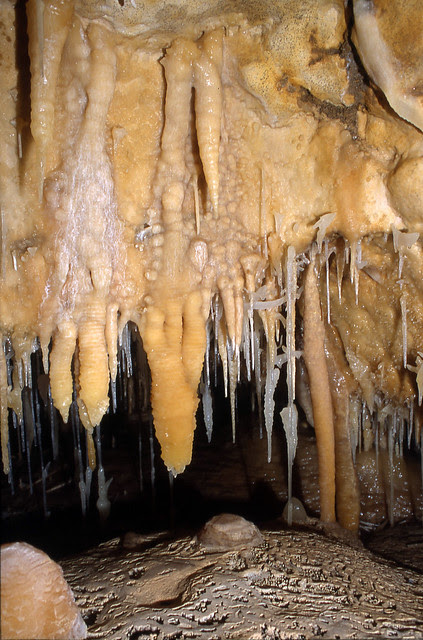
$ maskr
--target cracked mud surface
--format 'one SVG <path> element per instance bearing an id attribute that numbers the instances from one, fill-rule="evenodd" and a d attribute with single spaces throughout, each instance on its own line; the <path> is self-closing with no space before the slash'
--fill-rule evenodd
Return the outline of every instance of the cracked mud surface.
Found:
<path id="1" fill-rule="evenodd" d="M 88 627 L 90 638 L 169 640 L 195 638 L 210 640 L 240 639 L 277 640 L 281 638 L 423 638 L 423 569 L 416 558 L 414 568 L 397 565 L 365 548 L 358 542 L 352 546 L 313 530 L 270 530 L 263 532 L 264 542 L 260 547 L 214 552 L 206 551 L 189 536 L 173 539 L 165 534 L 145 536 L 129 533 L 122 541 L 116 538 L 75 558 L 67 559 L 61 563 Z M 418 531 L 413 529 L 411 536 L 418 559 L 422 544 L 418 545 Z M 389 553 L 389 544 L 383 541 L 385 553 Z M 397 548 L 401 547 L 401 539 L 397 537 Z M 373 548 L 378 547 L 373 536 Z"/>

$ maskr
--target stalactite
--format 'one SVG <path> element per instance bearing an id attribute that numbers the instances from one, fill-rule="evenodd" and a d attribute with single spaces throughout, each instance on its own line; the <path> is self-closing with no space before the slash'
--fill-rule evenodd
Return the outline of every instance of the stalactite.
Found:
<path id="1" fill-rule="evenodd" d="M 84 404 L 86 415 L 81 415 L 81 419 L 87 429 L 99 424 L 109 405 L 108 391 L 109 387 L 109 373 L 105 334 L 105 311 L 102 299 L 93 295 L 87 305 L 86 311 L 80 323 L 78 338 L 79 380 L 79 400 Z"/>
<path id="2" fill-rule="evenodd" d="M 0 268 L 1 280 L 6 280 L 6 272 L 7 248 L 8 244 L 7 239 L 7 224 L 6 226 L 4 207 L 0 206 L 0 237 L 1 247 Z"/>
<path id="3" fill-rule="evenodd" d="M 7 394 L 8 390 L 7 367 L 5 351 L 5 346 L 3 341 L 3 337 L 0 333 L 0 419 L 1 441 L 2 461 L 4 474 L 8 474 L 10 469 L 9 438 L 8 407 L 8 401 Z"/>
<path id="4" fill-rule="evenodd" d="M 394 445 L 394 441 L 396 433 L 396 426 L 395 422 L 393 418 L 393 414 L 391 414 L 388 419 L 387 434 L 389 465 L 388 471 L 389 479 L 388 513 L 389 522 L 392 527 L 394 524 L 394 491 L 393 468 Z"/>
<path id="5" fill-rule="evenodd" d="M 407 366 L 408 369 L 416 373 L 416 380 L 418 392 L 418 403 L 419 407 L 422 403 L 423 395 L 423 353 L 418 352 L 416 359 L 416 366 L 408 365 Z"/>
<path id="6" fill-rule="evenodd" d="M 70 419 L 72 427 L 73 442 L 75 455 L 75 458 L 78 462 L 78 470 L 79 480 L 78 484 L 81 504 L 81 510 L 84 517 L 87 512 L 87 506 L 88 502 L 86 488 L 86 484 L 84 479 L 81 442 L 78 409 L 75 400 L 70 407 Z"/>
<path id="7" fill-rule="evenodd" d="M 203 378 L 203 380 L 201 387 L 202 404 L 203 408 L 203 413 L 206 430 L 207 438 L 209 443 L 211 442 L 213 431 L 213 408 L 211 391 L 210 386 Z"/>
<path id="8" fill-rule="evenodd" d="M 69 410 L 72 401 L 73 385 L 72 364 L 73 356 L 75 351 L 77 335 L 77 328 L 73 322 L 69 321 L 64 321 L 59 324 L 56 335 L 54 336 L 52 349 L 50 355 L 50 374 L 51 396 L 55 406 L 60 411 L 63 421 L 67 422 Z"/>
<path id="9" fill-rule="evenodd" d="M 336 217 L 336 213 L 328 213 L 321 215 L 317 222 L 312 227 L 317 229 L 316 240 L 318 251 L 320 254 L 322 250 L 323 239 L 324 241 L 328 227 L 332 224 Z"/>
<path id="10" fill-rule="evenodd" d="M 117 322 L 118 307 L 117 303 L 108 306 L 106 314 L 106 319 L 105 332 L 109 366 L 110 380 L 112 385 L 115 385 L 117 370 L 118 331 Z"/>
<path id="11" fill-rule="evenodd" d="M 288 505 L 287 522 L 290 527 L 293 521 L 293 508 L 292 485 L 292 470 L 298 442 L 297 432 L 298 414 L 295 404 L 290 404 L 281 411 L 281 417 L 286 435 L 287 445 L 288 480 Z"/>
<path id="12" fill-rule="evenodd" d="M 102 521 L 106 521 L 110 513 L 111 504 L 107 494 L 109 487 L 114 478 L 110 478 L 106 481 L 104 468 L 102 459 L 101 442 L 101 436 L 100 425 L 96 429 L 96 443 L 98 466 L 97 470 L 98 492 L 98 497 L 96 505 Z"/>
<path id="13" fill-rule="evenodd" d="M 161 62 L 165 70 L 166 84 L 165 124 L 161 140 L 161 156 L 164 166 L 171 167 L 172 179 L 181 180 L 185 178 L 185 161 L 184 154 L 185 144 L 188 133 L 190 118 L 190 106 L 193 83 L 193 72 L 192 63 L 198 55 L 198 50 L 195 44 L 183 39 L 176 39 L 168 50 Z"/>
<path id="14" fill-rule="evenodd" d="M 404 262 L 408 250 L 418 241 L 419 237 L 419 232 L 413 232 L 409 233 L 400 231 L 400 230 L 392 224 L 392 233 L 394 249 L 398 254 L 399 257 L 398 262 L 398 279 L 402 279 L 402 274 Z"/>
<path id="15" fill-rule="evenodd" d="M 198 402 L 196 390 L 200 377 L 206 342 L 204 321 L 199 306 L 200 298 L 195 295 L 185 308 L 184 319 L 184 331 L 182 331 L 182 311 L 180 302 L 174 301 L 168 303 L 166 315 L 154 308 L 149 309 L 146 316 L 146 323 L 143 329 L 144 342 L 152 374 L 152 404 L 157 436 L 162 448 L 162 455 L 166 465 L 176 473 L 180 473 L 190 461 L 193 435 L 195 426 L 195 413 Z M 173 398 L 180 396 L 184 393 L 184 401 L 179 402 L 177 406 L 173 407 Z M 202 324 L 202 334 L 192 328 Z M 194 387 L 194 374 L 197 381 Z"/>
<path id="16" fill-rule="evenodd" d="M 221 79 L 223 36 L 222 29 L 206 35 L 202 42 L 202 51 L 196 59 L 194 69 L 196 128 L 200 155 L 206 180 L 210 193 L 210 197 L 215 215 L 217 216 L 219 211 L 219 160 L 222 108 L 222 92 Z"/>
<path id="17" fill-rule="evenodd" d="M 265 170 L 262 166 L 260 173 L 260 215 L 259 213 L 260 224 L 261 251 L 266 260 L 268 259 L 267 227 L 267 213 L 268 209 L 267 204 L 267 198 L 265 178 Z"/>
<path id="18" fill-rule="evenodd" d="M 297 443 L 297 420 L 298 422 L 297 410 L 294 403 L 295 399 L 296 360 L 295 343 L 296 313 L 297 287 L 297 262 L 294 247 L 290 246 L 287 253 L 285 278 L 286 284 L 286 344 L 287 374 L 288 406 L 282 411 L 281 415 L 287 439 L 288 461 L 288 521 L 290 525 L 292 521 L 292 509 L 291 505 L 292 493 L 292 471 Z"/>
<path id="19" fill-rule="evenodd" d="M 229 387 L 230 408 L 231 414 L 232 440 L 235 445 L 236 439 L 236 398 L 237 376 L 237 357 L 236 353 L 232 348 L 228 340 L 226 351 L 228 359 Z"/>
<path id="20" fill-rule="evenodd" d="M 28 4 L 29 50 L 31 65 L 31 132 L 36 144 L 39 161 L 39 199 L 41 199 L 44 178 L 51 167 L 51 163 L 55 154 L 52 149 L 53 128 L 55 120 L 55 92 L 59 71 L 61 55 L 69 30 L 73 8 L 72 3 L 60 2 L 55 2 L 44 4 L 43 0 L 31 0 Z"/>
<path id="21" fill-rule="evenodd" d="M 156 480 L 155 463 L 154 440 L 153 423 L 150 419 L 149 430 L 149 443 L 150 465 L 150 472 L 151 494 L 151 498 L 153 510 L 155 508 L 156 498 Z"/>
<path id="22" fill-rule="evenodd" d="M 286 266 L 286 293 L 287 303 L 286 326 L 286 341 L 287 371 L 288 405 L 294 404 L 295 399 L 295 375 L 296 367 L 295 360 L 296 356 L 295 351 L 295 329 L 297 286 L 297 267 L 294 247 L 288 247 Z"/>
<path id="23" fill-rule="evenodd" d="M 280 374 L 280 367 L 277 366 L 276 353 L 276 345 L 274 333 L 274 328 L 272 325 L 272 329 L 267 333 L 266 343 L 267 341 L 266 358 L 266 374 L 264 388 L 264 402 L 263 406 L 265 421 L 265 425 L 267 436 L 267 446 L 268 462 L 271 462 L 272 452 L 272 436 L 273 428 L 275 403 L 274 398 L 276 388 Z"/>

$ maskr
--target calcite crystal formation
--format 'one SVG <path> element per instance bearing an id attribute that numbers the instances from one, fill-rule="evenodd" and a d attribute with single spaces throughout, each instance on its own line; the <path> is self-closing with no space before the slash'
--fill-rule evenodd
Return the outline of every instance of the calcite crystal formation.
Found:
<path id="1" fill-rule="evenodd" d="M 5 473 L 10 469 L 9 421 L 35 420 L 39 399 L 30 353 L 42 349 L 44 375 L 49 373 L 48 395 L 66 423 L 77 401 L 80 419 L 87 430 L 89 461 L 96 464 L 92 432 L 115 399 L 119 354 L 125 353 L 125 376 L 132 374 L 126 336 L 129 322 L 140 333 L 151 373 L 151 399 L 155 429 L 166 466 L 176 475 L 190 464 L 200 377 L 206 426 L 212 427 L 209 366 L 214 344 L 222 363 L 235 428 L 235 389 L 242 372 L 256 383 L 269 440 L 274 419 L 274 395 L 282 370 L 287 382 L 287 404 L 281 415 L 287 438 L 290 470 L 297 445 L 297 394 L 316 431 L 320 472 L 321 518 L 356 530 L 359 518 L 359 493 L 354 463 L 356 446 L 384 448 L 392 465 L 395 448 L 420 447 L 423 385 L 423 152 L 421 78 L 422 29 L 423 11 L 418 1 L 397 0 L 393 31 L 387 1 L 298 0 L 169 3 L 165 0 L 102 1 L 29 0 L 27 7 L 28 44 L 17 22 L 14 2 L 3 0 L 0 5 L 3 49 L 0 64 L 2 145 L 0 163 L 1 212 L 0 357 L 2 455 Z"/>

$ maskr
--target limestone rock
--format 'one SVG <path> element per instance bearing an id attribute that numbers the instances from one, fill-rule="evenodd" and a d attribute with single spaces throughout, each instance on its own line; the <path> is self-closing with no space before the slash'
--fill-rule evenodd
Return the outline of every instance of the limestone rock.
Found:
<path id="1" fill-rule="evenodd" d="M 232 514 L 220 514 L 210 519 L 204 526 L 198 535 L 198 540 L 202 545 L 208 549 L 230 550 L 234 548 L 258 546 L 263 544 L 263 538 L 257 527 L 251 522 L 240 516 Z"/>
<path id="2" fill-rule="evenodd" d="M 1 634 L 3 638 L 24 640 L 28 639 L 79 640 L 87 637 L 87 628 L 75 603 L 73 593 L 64 578 L 61 567 L 42 551 L 26 543 L 4 544 L 1 548 Z"/>

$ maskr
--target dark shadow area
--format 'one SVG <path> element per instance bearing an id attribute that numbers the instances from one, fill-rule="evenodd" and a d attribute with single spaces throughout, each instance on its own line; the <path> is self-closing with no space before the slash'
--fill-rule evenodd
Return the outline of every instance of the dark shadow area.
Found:
<path id="1" fill-rule="evenodd" d="M 15 18 L 16 40 L 17 44 L 15 52 L 15 63 L 17 71 L 17 77 L 16 96 L 14 96 L 16 103 L 16 119 L 17 141 L 18 148 L 17 153 L 18 157 L 23 158 L 27 157 L 27 150 L 33 139 L 30 131 L 31 113 L 31 84 L 30 61 L 28 50 L 28 41 L 26 3 L 24 0 L 19 0 L 15 6 Z M 23 183 L 25 172 L 25 162 L 21 159 L 20 166 L 20 179 Z"/>
<path id="2" fill-rule="evenodd" d="M 287 471 L 286 440 L 279 413 L 286 403 L 286 371 L 283 365 L 276 394 L 271 458 L 268 462 L 267 435 L 260 414 L 255 382 L 241 382 L 236 389 L 236 439 L 233 443 L 229 396 L 225 397 L 223 374 L 219 358 L 211 358 L 210 379 L 212 388 L 213 429 L 209 443 L 200 400 L 191 464 L 176 478 L 170 477 L 160 457 L 160 447 L 155 437 L 149 401 L 150 385 L 148 365 L 139 335 L 132 328 L 126 339 L 126 349 L 120 349 L 117 382 L 111 394 L 115 399 L 101 425 L 101 456 L 106 482 L 112 480 L 106 494 L 110 504 L 110 516 L 103 522 L 96 505 L 98 497 L 98 468 L 89 471 L 85 429 L 79 421 L 75 400 L 72 405 L 68 423 L 64 423 L 51 401 L 47 377 L 43 372 L 40 352 L 33 353 L 31 363 L 32 386 L 24 389 L 24 421 L 20 425 L 10 410 L 10 444 L 12 455 L 12 475 L 1 474 L 2 518 L 1 542 L 26 541 L 44 550 L 56 559 L 78 553 L 131 531 L 141 534 L 163 531 L 178 534 L 185 531 L 192 535 L 209 519 L 216 514 L 228 512 L 240 515 L 265 528 L 269 525 L 283 526 L 280 518 L 287 499 Z M 297 452 L 293 468 L 293 494 L 305 505 L 308 516 L 316 518 L 319 514 L 318 473 L 314 430 L 308 426 L 300 410 Z M 373 534 L 363 534 L 363 540 L 372 544 Z"/>

